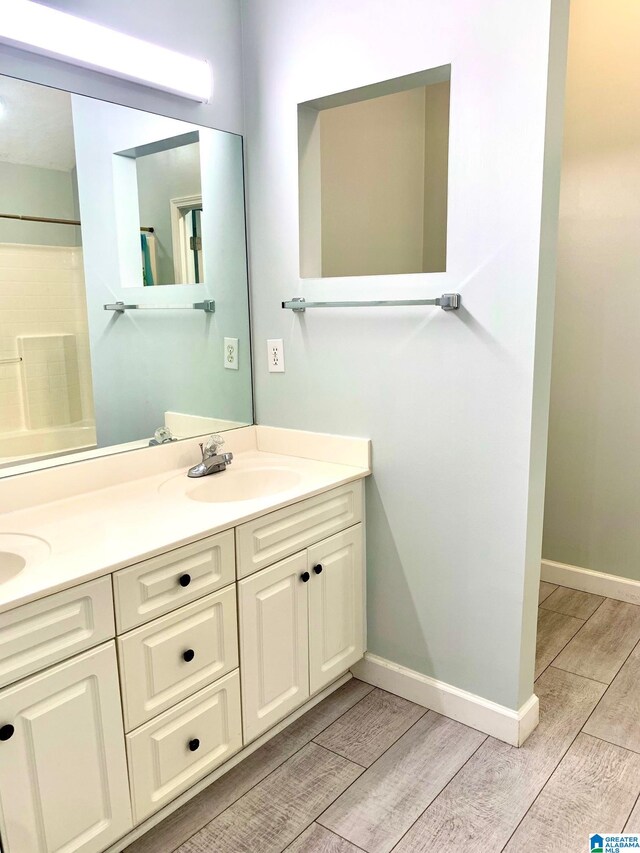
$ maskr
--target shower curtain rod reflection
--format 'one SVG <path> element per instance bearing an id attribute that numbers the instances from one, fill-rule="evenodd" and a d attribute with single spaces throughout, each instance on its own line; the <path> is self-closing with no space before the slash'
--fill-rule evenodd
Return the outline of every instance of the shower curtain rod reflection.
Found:
<path id="1" fill-rule="evenodd" d="M 4 219 L 24 221 L 43 223 L 77 226 L 81 226 L 81 222 L 77 220 L 73 220 L 57 218 L 41 217 L 12 214 L 0 214 L 0 219 Z M 150 233 L 154 233 L 154 227 L 144 227 L 140 226 L 140 231 Z"/>

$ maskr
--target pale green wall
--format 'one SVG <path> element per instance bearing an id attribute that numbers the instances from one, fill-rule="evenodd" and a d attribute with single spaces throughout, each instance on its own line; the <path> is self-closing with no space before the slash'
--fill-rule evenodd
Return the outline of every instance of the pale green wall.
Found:
<path id="1" fill-rule="evenodd" d="M 640 111 L 638 99 L 640 12 L 639 3 L 581 0 L 571 6 L 565 130 L 560 217 L 558 275 L 543 554 L 546 559 L 640 581 L 640 493 L 637 462 L 640 437 L 640 191 Z"/>
<path id="2" fill-rule="evenodd" d="M 373 445 L 373 476 L 367 483 L 368 650 L 389 660 L 514 709 L 532 696 L 537 582 L 539 578 L 554 265 L 546 262 L 554 241 L 553 169 L 543 193 L 545 169 L 561 155 L 555 100 L 547 122 L 547 92 L 551 11 L 564 18 L 568 4 L 554 0 L 483 0 L 408 0 L 371 4 L 370 0 L 243 0 L 250 250 L 258 423 L 371 437 Z M 297 104 L 451 62 L 448 246 L 447 273 L 300 280 L 299 274 Z M 302 294 L 308 300 L 422 298 L 452 291 L 461 292 L 464 308 L 457 314 L 422 308 L 319 310 L 297 316 L 281 309 L 280 301 Z M 286 373 L 267 373 L 265 339 L 284 338 Z M 553 59 L 563 66 L 562 50 Z"/>

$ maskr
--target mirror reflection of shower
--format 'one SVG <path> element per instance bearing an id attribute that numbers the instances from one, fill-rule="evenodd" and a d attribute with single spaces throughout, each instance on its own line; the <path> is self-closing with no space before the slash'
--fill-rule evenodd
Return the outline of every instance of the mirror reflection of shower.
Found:
<path id="1" fill-rule="evenodd" d="M 0 98 L 4 105 L 0 141 L 0 464 L 95 447 L 96 435 L 78 199 L 77 180 L 70 95 L 9 78 L 0 78 Z"/>

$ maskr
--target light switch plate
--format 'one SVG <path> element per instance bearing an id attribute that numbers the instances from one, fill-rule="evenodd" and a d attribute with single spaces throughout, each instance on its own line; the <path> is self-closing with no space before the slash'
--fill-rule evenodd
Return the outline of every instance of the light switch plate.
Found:
<path id="1" fill-rule="evenodd" d="M 268 359 L 268 368 L 269 372 L 285 372 L 284 356 L 283 339 L 271 339 L 267 341 Z"/>
<path id="2" fill-rule="evenodd" d="M 238 338 L 224 337 L 224 366 L 226 369 L 237 370 L 239 369 L 238 360 Z"/>

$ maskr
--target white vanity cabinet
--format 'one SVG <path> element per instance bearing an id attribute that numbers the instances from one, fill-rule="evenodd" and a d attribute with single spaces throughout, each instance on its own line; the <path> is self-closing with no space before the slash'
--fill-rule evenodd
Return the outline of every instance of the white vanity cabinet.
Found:
<path id="1" fill-rule="evenodd" d="M 297 708 L 306 699 L 339 677 L 361 658 L 364 650 L 363 543 L 363 524 L 359 523 L 239 582 L 238 587 L 244 734 L 246 743 L 253 740 Z"/>
<path id="2" fill-rule="evenodd" d="M 98 853 L 127 832 L 132 825 L 115 649 L 112 641 L 0 691 L 0 830 L 4 853 L 48 853 L 53 850 L 73 853 Z"/>
<path id="3" fill-rule="evenodd" d="M 144 821 L 179 798 L 184 801 L 215 772 L 223 774 L 250 744 L 340 677 L 362 656 L 364 648 L 363 489 L 358 479 L 206 537 L 0 614 L 0 844 L 3 853 L 98 853 L 124 849 L 129 831 L 142 832 Z"/>

